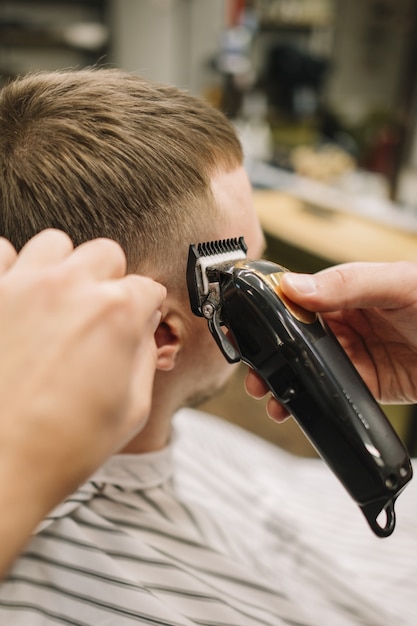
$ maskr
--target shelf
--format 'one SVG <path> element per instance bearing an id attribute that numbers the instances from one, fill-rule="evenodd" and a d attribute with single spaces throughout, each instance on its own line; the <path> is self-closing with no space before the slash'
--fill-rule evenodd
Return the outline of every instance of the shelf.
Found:
<path id="1" fill-rule="evenodd" d="M 332 21 L 320 22 L 279 22 L 263 20 L 259 24 L 259 32 L 309 32 L 313 30 L 328 30 L 334 27 Z"/>
<path id="2" fill-rule="evenodd" d="M 108 0 L 63 0 L 58 3 L 53 0 L 11 0 L 2 4 L 0 15 L 0 65 L 2 69 L 2 76 L 14 76 L 38 69 L 54 70 L 63 67 L 84 67 L 98 62 L 107 55 L 109 49 L 110 35 L 108 23 Z"/>
<path id="3" fill-rule="evenodd" d="M 25 48 L 38 47 L 36 48 L 61 47 L 76 50 L 90 52 L 98 52 L 105 49 L 107 45 L 107 40 L 96 46 L 90 46 L 72 43 L 66 35 L 68 29 L 57 29 L 51 28 L 49 29 L 25 27 L 4 27 L 0 22 L 0 47 L 10 47 Z"/>

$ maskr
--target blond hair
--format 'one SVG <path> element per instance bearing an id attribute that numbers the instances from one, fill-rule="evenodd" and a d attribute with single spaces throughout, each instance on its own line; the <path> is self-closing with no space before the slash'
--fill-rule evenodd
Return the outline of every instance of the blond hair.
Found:
<path id="1" fill-rule="evenodd" d="M 75 245 L 97 237 L 109 237 L 119 242 L 127 254 L 129 270 L 157 267 L 174 267 L 180 249 L 182 257 L 194 234 L 217 218 L 216 209 L 210 189 L 210 179 L 218 171 L 233 169 L 242 162 L 241 147 L 231 124 L 221 113 L 202 101 L 173 87 L 157 84 L 120 70 L 89 69 L 78 71 L 39 72 L 25 76 L 4 87 L 0 94 L 0 165 L 1 177 L 0 200 L 0 234 L 10 239 L 19 250 L 29 238 L 46 227 L 60 228 L 69 234 Z"/>

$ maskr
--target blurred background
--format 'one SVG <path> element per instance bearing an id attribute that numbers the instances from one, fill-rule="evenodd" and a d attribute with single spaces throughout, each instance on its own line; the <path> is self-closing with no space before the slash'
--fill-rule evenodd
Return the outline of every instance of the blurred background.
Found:
<path id="1" fill-rule="evenodd" d="M 294 270 L 315 271 L 334 263 L 359 260 L 386 261 L 417 258 L 417 0 L 0 0 L 0 85 L 19 74 L 38 69 L 77 68 L 93 65 L 122 68 L 187 90 L 221 108 L 234 123 L 242 139 L 248 171 L 255 189 L 254 198 L 267 236 L 269 257 Z M 243 392 L 244 367 L 239 369 L 228 389 L 203 407 L 237 423 L 300 455 L 315 454 L 292 420 L 279 427 L 265 418 L 264 403 L 251 400 Z M 416 452 L 417 426 L 413 407 L 383 407 L 412 451 Z"/>

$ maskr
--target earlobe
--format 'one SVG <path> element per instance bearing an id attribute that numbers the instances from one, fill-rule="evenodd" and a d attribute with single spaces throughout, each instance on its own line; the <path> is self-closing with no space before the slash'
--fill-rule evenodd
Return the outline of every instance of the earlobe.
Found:
<path id="1" fill-rule="evenodd" d="M 180 343 L 179 334 L 176 329 L 174 324 L 170 323 L 169 319 L 165 318 L 159 325 L 155 333 L 155 339 L 157 347 L 157 370 L 169 371 L 173 369 L 175 365 L 176 359 L 180 349 Z"/>

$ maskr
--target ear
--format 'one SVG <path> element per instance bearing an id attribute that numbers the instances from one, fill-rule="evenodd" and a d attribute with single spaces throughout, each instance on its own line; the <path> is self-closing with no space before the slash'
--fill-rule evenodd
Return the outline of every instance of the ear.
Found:
<path id="1" fill-rule="evenodd" d="M 181 344 L 178 321 L 174 315 L 168 315 L 160 323 L 155 333 L 155 339 L 157 347 L 157 370 L 169 371 L 173 369 L 175 365 L 176 359 L 180 350 Z"/>

